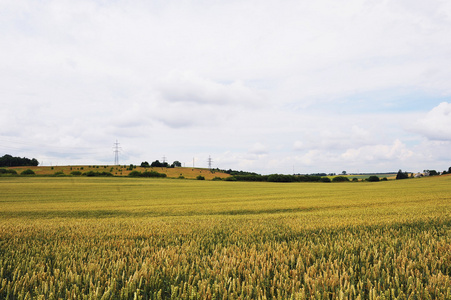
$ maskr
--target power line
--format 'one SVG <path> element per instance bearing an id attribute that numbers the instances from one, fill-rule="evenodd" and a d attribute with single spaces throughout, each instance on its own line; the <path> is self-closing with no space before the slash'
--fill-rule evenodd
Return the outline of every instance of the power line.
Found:
<path id="1" fill-rule="evenodd" d="M 208 167 L 211 171 L 212 165 L 212 161 L 213 163 L 211 156 L 209 156 L 208 161 Z"/>
<path id="2" fill-rule="evenodd" d="M 113 148 L 114 148 L 115 158 L 114 164 L 117 165 L 119 165 L 119 154 L 120 150 L 118 149 L 120 149 L 118 141 L 116 139 L 116 142 L 114 144 Z"/>

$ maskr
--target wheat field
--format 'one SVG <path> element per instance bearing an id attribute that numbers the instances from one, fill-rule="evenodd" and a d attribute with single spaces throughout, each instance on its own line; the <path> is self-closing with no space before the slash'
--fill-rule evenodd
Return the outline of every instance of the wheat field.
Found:
<path id="1" fill-rule="evenodd" d="M 371 183 L 367 182 L 345 183 L 287 183 L 206 181 L 136 178 L 37 177 L 0 177 L 0 299 L 451 299 L 451 176 L 438 177 Z"/>

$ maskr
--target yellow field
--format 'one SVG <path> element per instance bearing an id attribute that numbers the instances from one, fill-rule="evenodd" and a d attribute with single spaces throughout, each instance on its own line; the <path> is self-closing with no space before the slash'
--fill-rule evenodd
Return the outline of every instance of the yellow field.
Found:
<path id="1" fill-rule="evenodd" d="M 14 167 L 8 168 L 15 170 L 18 174 L 27 169 L 31 169 L 38 175 L 53 175 L 58 172 L 61 172 L 65 175 L 70 175 L 71 172 L 75 171 L 79 171 L 83 173 L 91 171 L 98 172 L 109 172 L 116 176 L 127 176 L 132 170 L 127 169 L 130 166 L 109 166 L 105 165 L 89 166 L 85 165 L 83 166 L 57 166 L 49 167 L 51 166 Z M 154 171 L 165 174 L 170 178 L 178 178 L 182 176 L 187 179 L 194 179 L 199 175 L 204 176 L 206 180 L 210 180 L 216 177 L 225 178 L 231 176 L 228 174 L 203 168 L 188 168 L 184 167 L 168 168 L 162 168 L 158 167 L 150 168 L 145 168 L 137 166 L 133 169 L 140 172 L 149 171 Z"/>
<path id="2" fill-rule="evenodd" d="M 45 177 L 0 177 L 0 299 L 11 299 L 237 299 L 409 299 L 451 299 L 451 176 L 371 183 L 266 183 L 127 178 Z"/>

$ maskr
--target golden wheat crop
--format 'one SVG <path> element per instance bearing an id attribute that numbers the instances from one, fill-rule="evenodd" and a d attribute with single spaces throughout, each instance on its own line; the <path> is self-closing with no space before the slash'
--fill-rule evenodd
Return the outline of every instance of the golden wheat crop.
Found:
<path id="1" fill-rule="evenodd" d="M 162 179 L 122 178 L 13 178 L 0 178 L 0 298 L 5 299 L 451 299 L 451 177 L 414 179 L 373 183 L 260 183 L 189 181 Z"/>

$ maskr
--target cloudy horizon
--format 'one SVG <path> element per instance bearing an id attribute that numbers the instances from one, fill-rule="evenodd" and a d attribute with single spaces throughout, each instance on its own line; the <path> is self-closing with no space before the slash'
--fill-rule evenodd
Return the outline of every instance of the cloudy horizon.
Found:
<path id="1" fill-rule="evenodd" d="M 138 164 L 166 158 L 170 162 L 177 160 L 186 166 L 207 167 L 209 155 L 215 168 L 251 171 L 263 174 L 284 173 L 396 172 L 400 169 L 415 172 L 427 169 L 446 170 L 451 166 L 451 15 L 451 1 L 382 1 L 352 0 L 342 4 L 332 0 L 306 1 L 122 1 L 83 0 L 79 1 L 8 1 L 0 2 L 0 36 L 2 43 L 0 77 L 0 153 L 35 158 L 43 165 L 114 164 L 114 142 L 120 142 L 120 164 Z"/>

